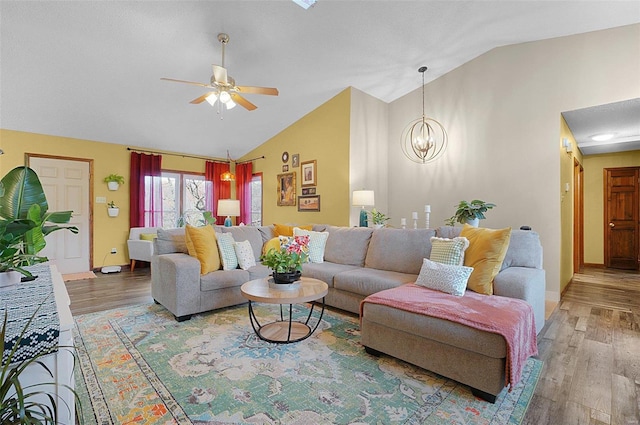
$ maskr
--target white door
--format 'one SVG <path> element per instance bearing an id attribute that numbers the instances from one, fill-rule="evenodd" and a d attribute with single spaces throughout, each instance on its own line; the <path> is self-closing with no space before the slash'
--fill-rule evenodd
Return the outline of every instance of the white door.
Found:
<path id="1" fill-rule="evenodd" d="M 73 211 L 72 218 L 68 225 L 76 226 L 79 230 L 78 235 L 66 230 L 59 230 L 48 235 L 46 239 L 47 246 L 38 254 L 48 257 L 57 267 L 62 274 L 85 272 L 90 270 L 90 206 L 89 202 L 90 166 L 89 162 L 62 159 L 44 158 L 31 156 L 29 160 L 29 165 L 37 174 L 43 187 L 49 207 L 49 211 Z"/>

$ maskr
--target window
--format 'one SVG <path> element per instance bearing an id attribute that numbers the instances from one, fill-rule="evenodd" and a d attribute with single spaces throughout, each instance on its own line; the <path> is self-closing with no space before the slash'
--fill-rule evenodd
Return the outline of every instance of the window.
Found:
<path id="1" fill-rule="evenodd" d="M 200 225 L 204 223 L 202 212 L 206 211 L 206 206 L 207 186 L 204 175 L 186 173 L 171 171 L 162 171 L 163 218 L 163 227 L 167 228 L 184 226 L 185 224 Z"/>
<path id="2" fill-rule="evenodd" d="M 251 225 L 258 226 L 262 225 L 262 173 L 253 174 L 252 179 L 250 184 L 251 202 Z"/>

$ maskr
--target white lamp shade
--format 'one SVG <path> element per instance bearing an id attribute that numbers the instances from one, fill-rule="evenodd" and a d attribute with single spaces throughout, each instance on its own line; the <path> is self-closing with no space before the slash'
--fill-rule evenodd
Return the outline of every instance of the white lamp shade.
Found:
<path id="1" fill-rule="evenodd" d="M 219 199 L 218 202 L 217 215 L 222 216 L 240 216 L 240 200 L 224 199 Z"/>
<path id="2" fill-rule="evenodd" d="M 374 190 L 358 190 L 353 192 L 352 205 L 355 206 L 371 206 L 375 205 L 374 196 Z"/>
<path id="3" fill-rule="evenodd" d="M 218 98 L 217 93 L 213 92 L 205 98 L 208 103 L 212 106 L 214 106 Z"/>

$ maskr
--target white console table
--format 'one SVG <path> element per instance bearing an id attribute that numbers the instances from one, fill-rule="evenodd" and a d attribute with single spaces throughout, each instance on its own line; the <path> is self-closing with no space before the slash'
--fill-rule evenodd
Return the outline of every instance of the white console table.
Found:
<path id="1" fill-rule="evenodd" d="M 53 375 L 53 379 L 43 367 L 37 364 L 31 364 L 23 373 L 20 378 L 23 388 L 30 385 L 38 385 L 32 391 L 43 391 L 51 395 L 57 404 L 58 424 L 65 425 L 75 424 L 75 400 L 72 392 L 67 386 L 74 389 L 74 362 L 73 329 L 74 323 L 69 306 L 70 300 L 61 275 L 54 265 L 41 264 L 27 268 L 35 275 L 39 275 L 35 281 L 18 284 L 14 289 L 6 288 L 0 291 L 0 311 L 6 302 L 18 303 L 31 301 L 31 296 L 35 292 L 40 300 L 45 298 L 53 293 L 55 301 L 55 312 L 46 313 L 45 319 L 38 318 L 32 322 L 31 326 L 41 327 L 35 332 L 41 332 L 49 338 L 59 329 L 57 341 L 58 348 L 56 352 L 44 356 L 40 359 L 49 369 Z M 45 395 L 33 399 L 44 404 L 51 403 Z M 6 307 L 10 310 L 18 310 L 22 306 L 13 304 Z M 20 291 L 28 293 L 21 302 Z M 13 301 L 9 301 L 10 295 L 17 296 Z M 53 325 L 47 325 L 42 324 L 47 322 L 53 320 Z M 7 339 L 12 340 L 9 333 Z M 31 305 L 31 315 L 34 310 Z M 11 295 L 8 291 L 14 291 Z M 45 328 L 51 326 L 51 330 Z"/>

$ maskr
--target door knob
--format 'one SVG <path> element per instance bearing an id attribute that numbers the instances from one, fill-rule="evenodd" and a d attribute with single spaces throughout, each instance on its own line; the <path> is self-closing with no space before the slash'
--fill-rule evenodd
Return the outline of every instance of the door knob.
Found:
<path id="1" fill-rule="evenodd" d="M 611 222 L 610 221 L 609 226 L 612 228 L 616 227 L 615 226 L 615 224 Z"/>

